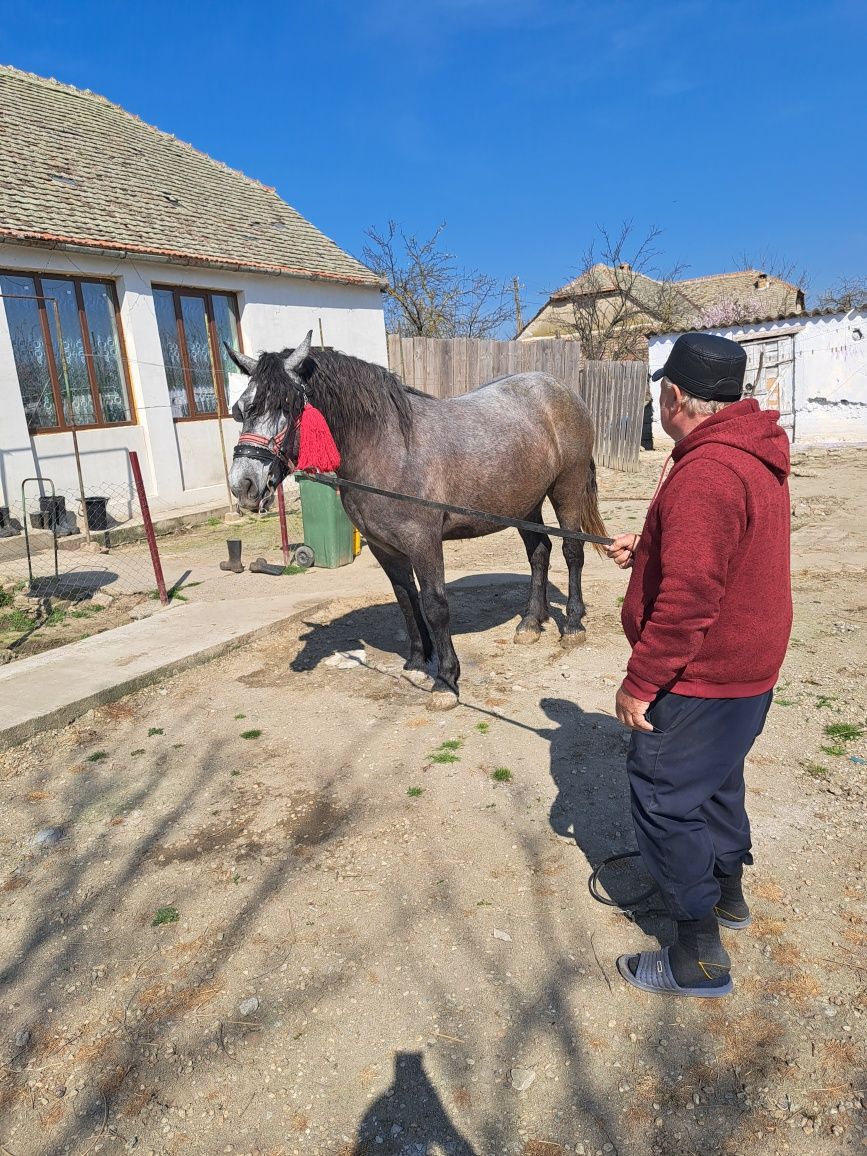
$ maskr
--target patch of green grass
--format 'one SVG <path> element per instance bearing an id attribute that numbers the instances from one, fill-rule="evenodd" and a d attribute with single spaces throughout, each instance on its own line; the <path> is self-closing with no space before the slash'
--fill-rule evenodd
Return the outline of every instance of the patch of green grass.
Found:
<path id="1" fill-rule="evenodd" d="M 502 783 L 507 783 L 511 781 L 513 776 L 511 770 L 506 767 L 498 767 L 493 772 L 491 777 L 495 782 Z"/>
<path id="2" fill-rule="evenodd" d="M 452 739 L 443 741 L 440 745 L 440 750 L 458 751 L 464 744 L 462 739 Z"/>
<path id="3" fill-rule="evenodd" d="M 235 720 L 241 720 L 246 718 L 247 717 L 245 713 L 237 713 L 234 717 Z"/>
<path id="4" fill-rule="evenodd" d="M 183 748 L 185 744 L 181 742 L 177 743 L 172 744 L 172 748 L 174 749 L 178 749 Z"/>
<path id="5" fill-rule="evenodd" d="M 826 779 L 828 775 L 828 769 L 814 762 L 804 762 L 802 765 L 806 773 L 812 777 L 818 779 Z"/>
<path id="6" fill-rule="evenodd" d="M 492 902 L 485 900 L 477 901 L 476 906 L 483 907 L 492 906 Z"/>
<path id="7" fill-rule="evenodd" d="M 838 744 L 832 745 L 822 745 L 820 749 L 825 753 L 831 756 L 838 757 L 842 756 L 846 754 L 846 748 Z"/>
<path id="8" fill-rule="evenodd" d="M 89 762 L 97 762 L 108 758 L 108 753 L 101 750 L 97 750 L 89 755 L 85 760 Z"/>
<path id="9" fill-rule="evenodd" d="M 407 791 L 407 796 L 414 798 L 420 797 L 424 792 L 423 788 L 415 786 L 416 787 L 410 787 Z"/>
<path id="10" fill-rule="evenodd" d="M 483 721 L 476 724 L 475 730 L 483 735 L 488 734 L 490 729 L 490 723 Z"/>
<path id="11" fill-rule="evenodd" d="M 207 525 L 210 527 L 214 527 L 221 524 L 221 518 L 214 516 L 212 516 L 207 519 Z"/>
<path id="12" fill-rule="evenodd" d="M 250 740 L 255 739 L 261 736 L 262 732 L 261 729 L 254 728 L 240 733 L 240 738 Z"/>
<path id="13" fill-rule="evenodd" d="M 70 617 L 78 619 L 85 619 L 90 617 L 105 610 L 105 607 L 101 605 L 88 605 L 69 612 Z"/>
<path id="14" fill-rule="evenodd" d="M 236 769 L 232 769 L 230 773 L 231 778 L 232 777 L 237 777 L 241 775 L 240 771 Z"/>
<path id="15" fill-rule="evenodd" d="M 148 729 L 148 737 L 151 737 L 164 734 L 164 729 L 159 727 L 152 727 Z"/>
<path id="16" fill-rule="evenodd" d="M 291 564 L 287 564 L 282 571 L 283 575 L 292 576 L 305 573 L 307 568 Z"/>
<path id="17" fill-rule="evenodd" d="M 773 701 L 774 705 L 788 707 L 796 705 L 795 701 L 781 696 L 774 696 Z"/>
<path id="18" fill-rule="evenodd" d="M 14 599 L 14 592 L 5 589 L 5 587 L 0 586 L 0 608 L 11 605 Z"/>
<path id="19" fill-rule="evenodd" d="M 861 738 L 864 732 L 864 728 L 858 725 L 845 723 L 834 723 L 825 726 L 824 732 L 828 737 L 840 739 L 844 742 L 852 741 Z"/>
<path id="20" fill-rule="evenodd" d="M 820 709 L 831 707 L 836 701 L 835 696 L 820 695 L 816 699 L 816 707 Z"/>
<path id="21" fill-rule="evenodd" d="M 43 622 L 45 626 L 56 626 L 62 624 L 67 616 L 67 612 L 63 609 L 59 608 L 53 608 Z"/>
<path id="22" fill-rule="evenodd" d="M 152 921 L 151 926 L 159 926 L 177 922 L 179 919 L 179 911 L 173 906 L 164 906 L 157 909 Z"/>
<path id="23" fill-rule="evenodd" d="M 145 754 L 146 752 L 145 748 L 137 748 L 131 752 L 131 757 L 136 757 Z"/>
<path id="24" fill-rule="evenodd" d="M 432 753 L 428 756 L 430 762 L 436 764 L 448 764 L 460 761 L 459 757 L 451 751 L 445 751 L 439 750 Z"/>
<path id="25" fill-rule="evenodd" d="M 174 601 L 186 602 L 188 600 L 185 595 L 181 593 L 179 589 L 173 587 L 167 590 L 167 596 L 170 603 Z M 152 600 L 158 600 L 160 595 L 158 590 L 154 590 L 149 593 L 149 598 Z"/>
<path id="26" fill-rule="evenodd" d="M 232 876 L 232 882 L 236 885 L 240 883 L 241 878 L 240 874 L 237 873 Z"/>
<path id="27" fill-rule="evenodd" d="M 616 603 L 618 606 L 622 606 L 625 600 L 625 597 L 626 596 L 622 595 L 617 597 Z"/>
<path id="28" fill-rule="evenodd" d="M 0 617 L 0 631 L 16 631 L 25 632 L 32 629 L 35 625 L 35 620 L 23 610 L 14 610 L 10 613 Z"/>

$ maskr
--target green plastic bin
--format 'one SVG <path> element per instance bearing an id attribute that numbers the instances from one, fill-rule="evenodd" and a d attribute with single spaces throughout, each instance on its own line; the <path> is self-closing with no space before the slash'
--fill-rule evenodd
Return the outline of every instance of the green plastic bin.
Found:
<path id="1" fill-rule="evenodd" d="M 301 478 L 299 483 L 304 539 L 304 544 L 313 550 L 315 558 L 314 564 L 319 567 L 334 568 L 351 563 L 354 557 L 353 546 L 354 529 L 344 510 L 337 492 L 329 486 Z"/>

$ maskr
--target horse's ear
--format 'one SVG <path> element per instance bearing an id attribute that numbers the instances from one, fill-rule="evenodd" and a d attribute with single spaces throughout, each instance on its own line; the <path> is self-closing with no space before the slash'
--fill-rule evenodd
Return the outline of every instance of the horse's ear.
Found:
<path id="1" fill-rule="evenodd" d="M 302 342 L 286 359 L 284 363 L 284 367 L 287 372 L 297 372 L 309 355 L 311 347 L 313 333 L 310 329 Z"/>
<path id="2" fill-rule="evenodd" d="M 252 375 L 256 368 L 257 363 L 256 359 L 254 359 L 234 350 L 228 343 L 224 341 L 225 348 L 229 356 L 242 373 L 248 376 Z"/>

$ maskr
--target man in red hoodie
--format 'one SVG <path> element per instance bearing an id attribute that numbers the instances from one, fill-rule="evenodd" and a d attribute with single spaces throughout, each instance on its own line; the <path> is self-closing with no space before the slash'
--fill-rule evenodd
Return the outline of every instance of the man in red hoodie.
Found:
<path id="1" fill-rule="evenodd" d="M 634 826 L 641 856 L 661 890 L 678 930 L 671 948 L 620 957 L 617 967 L 627 981 L 647 992 L 717 997 L 731 992 L 730 959 L 721 942 L 719 925 L 739 929 L 751 922 L 741 885 L 743 863 L 752 863 L 749 824 L 745 809 L 744 760 L 762 729 L 785 654 L 791 628 L 789 446 L 775 411 L 762 411 L 754 399 L 741 400 L 746 357 L 739 344 L 717 336 L 694 333 L 679 337 L 657 378 L 662 378 L 660 405 L 662 426 L 675 442 L 673 465 L 651 504 L 641 535 L 619 535 L 607 551 L 619 566 L 632 569 L 621 620 L 633 652 L 616 699 L 617 717 L 634 732 L 627 760 Z"/>

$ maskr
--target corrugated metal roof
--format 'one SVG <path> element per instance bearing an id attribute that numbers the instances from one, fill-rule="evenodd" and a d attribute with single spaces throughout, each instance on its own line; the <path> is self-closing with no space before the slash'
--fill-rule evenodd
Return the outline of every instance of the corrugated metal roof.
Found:
<path id="1" fill-rule="evenodd" d="M 0 240 L 16 243 L 138 254 L 166 261 L 381 287 L 381 280 L 289 206 L 273 190 L 150 125 L 101 96 L 0 65 Z"/>

